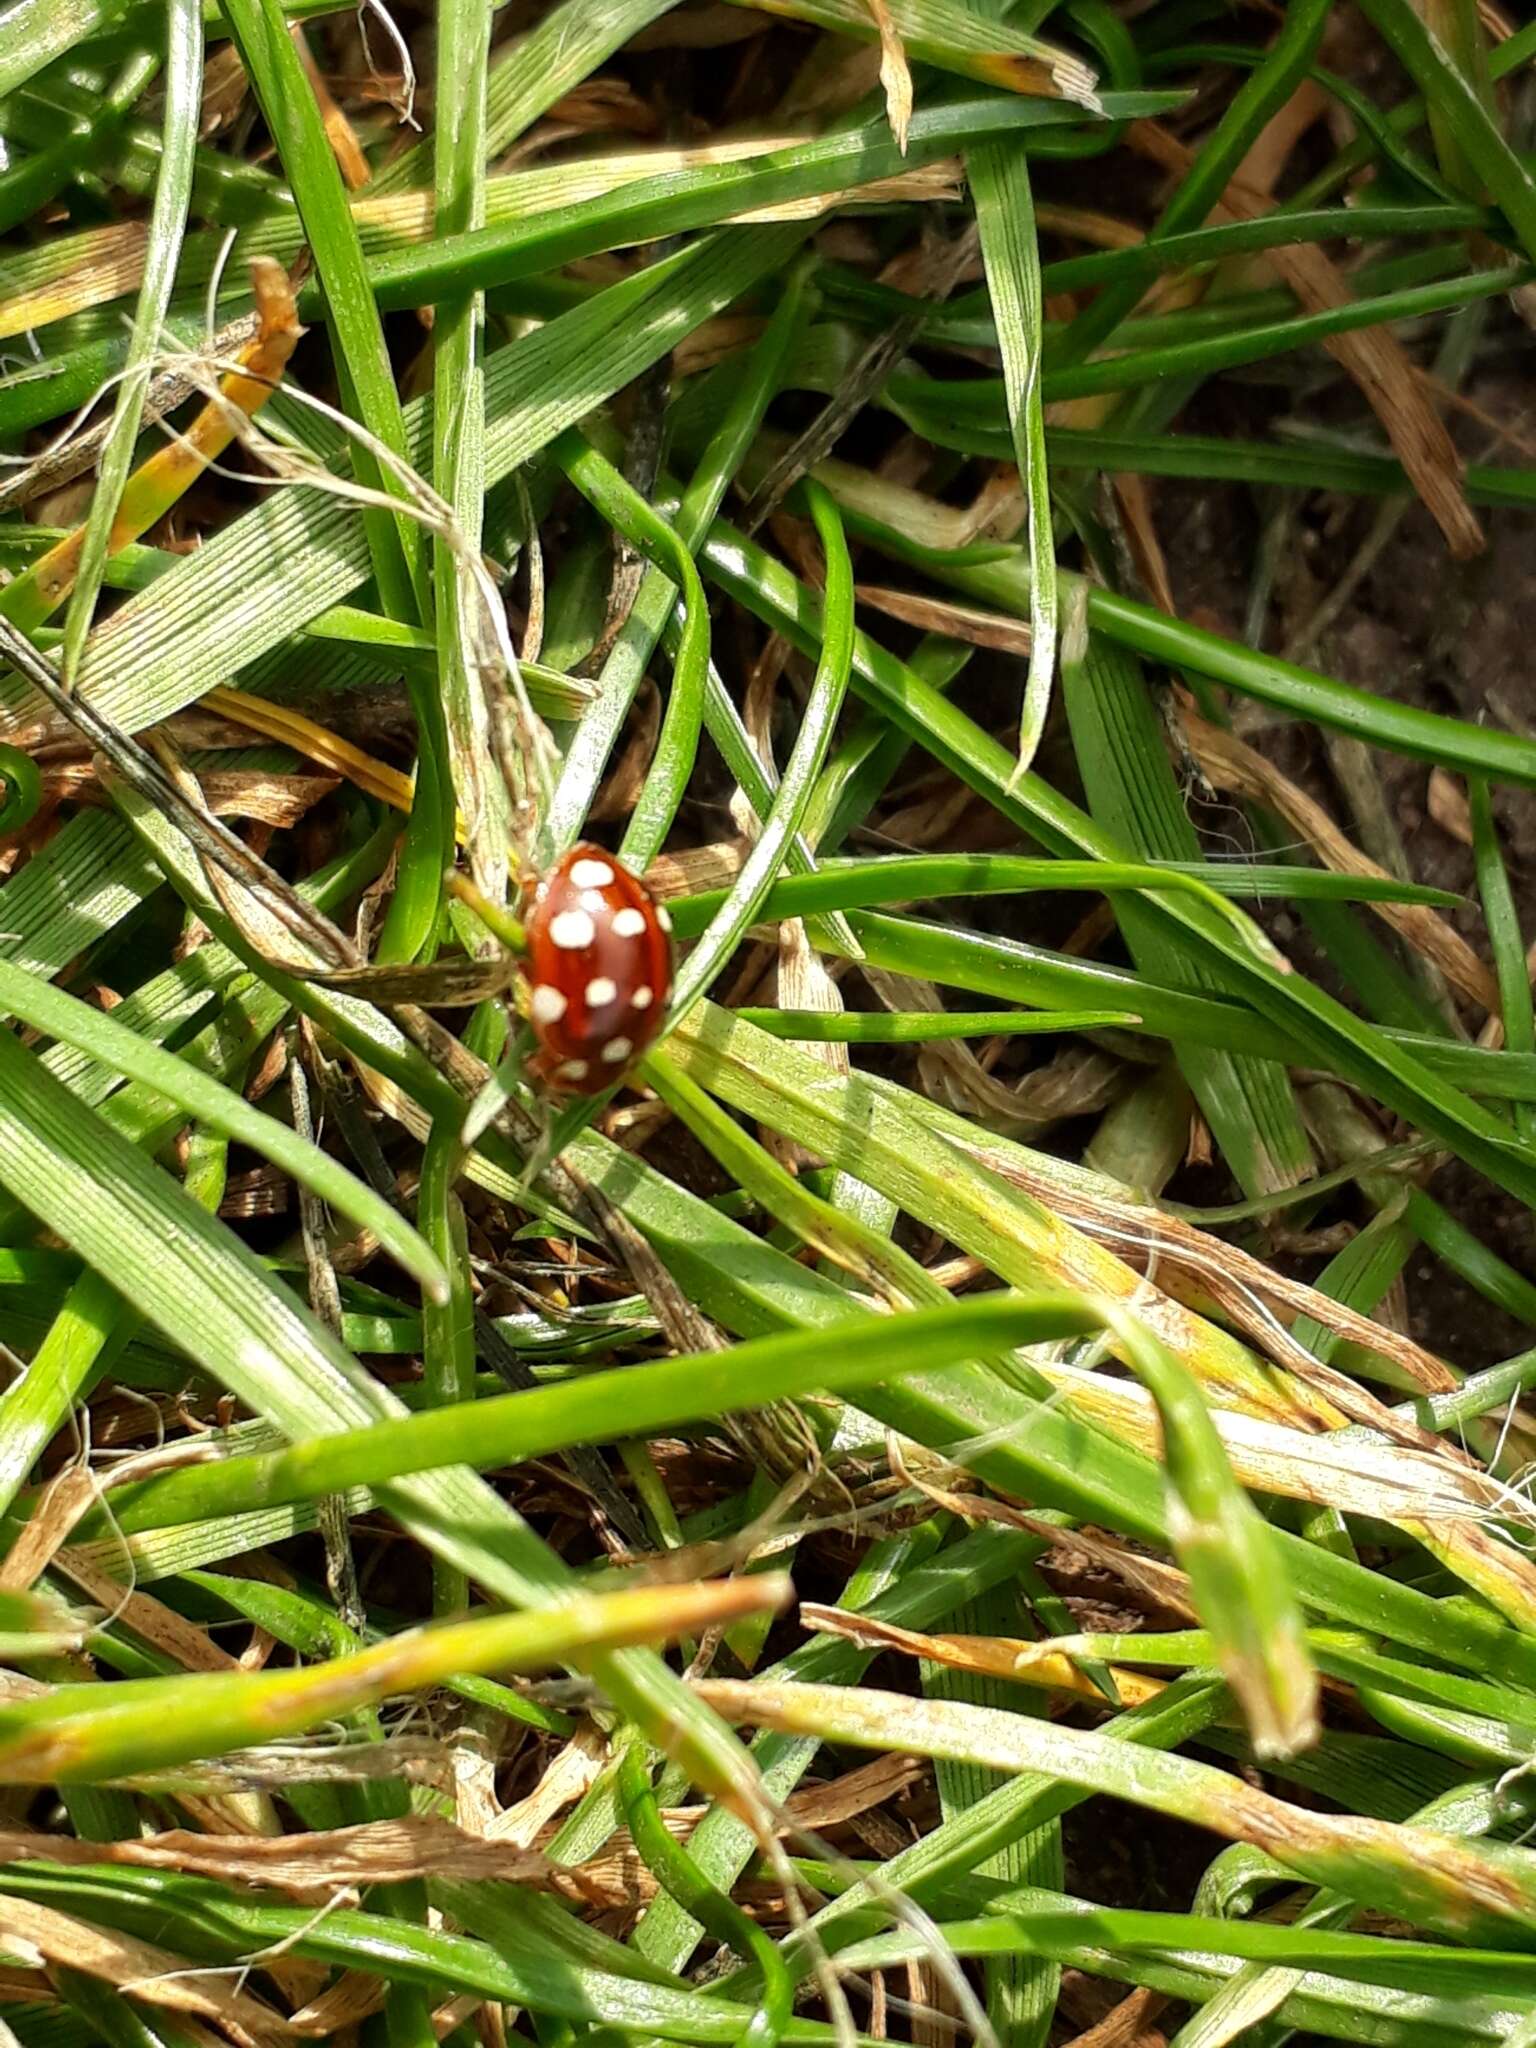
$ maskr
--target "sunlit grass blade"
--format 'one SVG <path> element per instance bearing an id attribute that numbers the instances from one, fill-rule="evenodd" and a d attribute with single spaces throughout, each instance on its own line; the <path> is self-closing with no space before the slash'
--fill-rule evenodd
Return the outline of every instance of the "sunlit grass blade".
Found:
<path id="1" fill-rule="evenodd" d="M 1169 1524 L 1175 1553 L 1189 1573 L 1194 1599 L 1206 1622 L 1215 1659 L 1241 1704 L 1255 1751 L 1261 1756 L 1288 1755 L 1310 1747 L 1319 1733 L 1319 1686 L 1304 1636 L 1300 1613 L 1264 1520 L 1235 1483 L 1218 1434 L 1190 1375 L 1163 1345 L 1132 1317 L 1121 1317 L 1116 1328 L 1134 1368 L 1152 1393 L 1162 1425 L 1164 1463 L 1170 1491 Z"/>
<path id="2" fill-rule="evenodd" d="M 544 1926 L 515 1946 L 503 1939 L 497 1946 L 456 1933 L 418 1928 L 371 1913 L 342 1907 L 317 1917 L 312 1909 L 248 1902 L 205 1880 L 146 1873 L 61 1871 L 37 1865 L 13 1865 L 6 1870 L 3 1890 L 11 1896 L 52 1904 L 109 1925 L 151 1930 L 159 1940 L 180 1941 L 203 1956 L 234 1964 L 253 1951 L 281 1944 L 284 1951 L 343 1969 L 362 1968 L 396 1983 L 420 1984 L 439 1994 L 444 1986 L 580 2025 L 630 2030 L 707 2048 L 732 2048 L 751 2016 L 751 2009 L 730 2000 L 702 1998 L 693 1986 L 676 1988 L 579 1962 L 554 1944 L 554 1931 Z M 827 2022 L 795 2017 L 784 2031 L 785 2048 L 830 2048 L 839 2036 Z M 854 2034 L 855 2048 L 873 2048 L 873 2036 Z"/>
<path id="3" fill-rule="evenodd" d="M 541 832 L 541 853 L 546 861 L 564 851 L 580 830 L 648 660 L 676 603 L 678 588 L 659 567 L 650 566 L 632 608 L 603 665 L 596 698 L 572 738 Z M 796 342 L 802 339 L 814 303 L 813 264 L 803 256 L 791 266 L 768 326 L 753 350 L 732 402 L 681 497 L 675 517 L 676 534 L 693 554 L 753 441 Z M 731 721 L 724 720 L 707 681 L 704 716 L 723 751 L 729 744 Z M 739 763 L 751 761 L 748 744 L 726 758 L 739 779 Z"/>
<path id="4" fill-rule="evenodd" d="M 1435 1131 L 1502 1185 L 1525 1184 L 1525 1169 L 1507 1142 L 1507 1128 L 1443 1086 L 1421 1062 L 1355 1018 L 1303 976 L 1276 972 L 1262 952 L 1230 947 L 1224 934 L 1216 949 L 1248 1001 L 1314 1051 L 1323 1063 L 1358 1075 L 1381 1101 L 1399 1103 L 1414 1120 Z M 853 686 L 1039 843 L 1057 850 L 1121 857 L 1124 850 L 1035 776 L 1014 777 L 1006 751 L 903 664 L 861 633 L 855 640 Z M 788 571 L 718 522 L 703 554 L 709 575 L 793 640 L 814 646 L 819 642 L 819 606 Z M 1135 638 L 1152 644 L 1143 650 L 1180 662 L 1186 638 L 1204 643 L 1206 635 L 1104 591 L 1090 595 L 1089 615 L 1114 639 L 1120 619 L 1135 620 Z M 1536 749 L 1522 739 L 1457 725 L 1457 733 L 1504 742 L 1497 752 L 1536 759 Z M 1205 911 L 1170 900 L 1167 912 L 1192 931 L 1205 927 Z M 1234 671 L 1270 665 L 1212 634 L 1214 645 L 1232 650 Z M 1002 584 L 1019 602 L 1016 555 Z M 828 483 L 846 504 L 840 469 Z M 992 577 L 992 568 L 964 570 L 965 577 Z M 1384 700 L 1349 691 L 1373 707 Z M 1404 709 L 1403 718 L 1433 717 Z M 1216 667 L 1208 655 L 1194 666 Z M 1324 695 L 1333 687 L 1313 678 Z"/>
<path id="5" fill-rule="evenodd" d="M 1020 720 L 1018 756 L 1021 770 L 1030 768 L 1048 713 L 1058 634 L 1058 602 L 1055 549 L 1041 390 L 1044 314 L 1039 252 L 1027 160 L 1019 148 L 996 142 L 970 152 L 968 167 L 1003 367 L 1015 461 L 1028 506 L 1028 543 L 1031 567 L 1031 645 Z"/>
<path id="6" fill-rule="evenodd" d="M 398 457 L 408 454 L 404 420 L 377 310 L 366 274 L 346 192 L 302 62 L 276 0 L 229 0 L 228 17 L 266 121 L 293 189 L 309 245 L 327 290 L 343 387 L 368 431 Z M 389 523 L 365 512 L 371 535 L 374 567 L 388 612 L 404 620 L 421 617 L 423 546 L 419 528 L 404 517 Z M 359 474 L 377 490 L 392 491 L 394 481 L 360 448 L 354 457 Z"/>
<path id="7" fill-rule="evenodd" d="M 610 464 L 573 429 L 553 445 L 551 457 L 608 519 L 622 524 L 632 540 L 676 581 L 683 595 L 684 617 L 667 708 L 648 774 L 627 826 L 620 852 L 630 865 L 642 871 L 659 850 L 675 818 L 694 766 L 702 725 L 707 671 L 710 657 L 710 623 L 702 583 L 689 548 L 672 527 L 655 512 Z"/>
<path id="8" fill-rule="evenodd" d="M 447 1283 L 443 1267 L 399 1212 L 327 1155 L 184 1060 L 155 1046 L 103 1013 L 5 963 L 0 963 L 0 1009 L 167 1097 L 188 1115 L 201 1119 L 282 1166 L 339 1211 L 374 1233 L 388 1252 L 432 1294 L 442 1293 Z"/>
<path id="9" fill-rule="evenodd" d="M 646 1588 L 577 1597 L 543 1613 L 473 1618 L 399 1636 L 368 1649 L 292 1671 L 223 1673 L 54 1688 L 39 1700 L 0 1707 L 0 1780 L 11 1783 L 89 1782 L 142 1774 L 307 1729 L 392 1695 L 422 1691 L 462 1672 L 540 1669 L 636 1644 L 653 1643 L 757 1609 L 782 1606 L 790 1594 L 789 1582 L 780 1575 L 755 1575 L 711 1585 Z"/>
<path id="10" fill-rule="evenodd" d="M 269 496 L 97 627 L 89 640 L 78 680 L 100 710 L 130 731 L 152 724 L 229 679 L 233 655 L 245 663 L 283 644 L 297 624 L 347 599 L 369 575 L 368 549 L 354 509 L 327 494 L 290 490 Z M 737 231 L 720 242 L 697 243 L 619 283 L 491 357 L 487 363 L 485 472 L 488 482 L 499 480 L 776 265 L 797 244 L 803 229 L 778 227 Z M 410 458 L 419 470 L 428 458 L 430 411 L 422 400 L 407 408 Z"/>
<path id="11" fill-rule="evenodd" d="M 200 1364 L 293 1436 L 325 1434 L 393 1412 L 393 1399 L 271 1278 L 234 1234 L 209 1219 L 175 1182 L 76 1100 L 15 1040 L 0 1033 L 0 1122 L 6 1134 L 3 1180 L 15 1195 L 50 1224 L 174 1343 L 195 1332 Z M 433 1549 L 513 1606 L 534 1606 L 570 1585 L 569 1576 L 520 1519 L 483 1484 L 461 1469 L 397 1483 L 387 1498 Z M 659 1663 L 636 1651 L 599 1659 L 604 1685 L 641 1723 L 667 1722 L 687 1745 L 701 1779 L 751 1806 L 756 1784 L 739 1749 L 711 1717 L 694 1709 Z"/>
<path id="12" fill-rule="evenodd" d="M 241 416 L 252 418 L 270 399 L 300 336 L 287 278 L 268 261 L 255 266 L 254 280 L 259 306 L 259 330 L 219 378 L 217 389 L 185 432 L 151 456 L 125 481 L 108 525 L 99 533 L 93 518 L 36 559 L 0 593 L 0 612 L 30 634 L 48 618 L 74 589 L 87 546 L 104 557 L 116 555 L 170 510 L 235 438 Z M 66 624 L 66 649 L 72 644 Z"/>
<path id="13" fill-rule="evenodd" d="M 1352 876 L 1319 869 L 1231 862 L 1080 860 L 974 853 L 837 857 L 822 860 L 815 875 L 785 876 L 775 882 L 755 914 L 767 922 L 834 908 L 848 909 L 1032 890 L 1101 890 L 1107 893 L 1198 884 L 1205 889 L 1236 898 L 1400 902 L 1453 907 L 1463 900 L 1450 893 L 1383 876 Z M 728 892 L 712 889 L 669 899 L 669 910 L 680 937 L 697 936 Z"/>
<path id="14" fill-rule="evenodd" d="M 1138 1020 L 1129 1013 L 1110 1011 L 1025 1012 L 1021 1011 L 834 1013 L 805 1010 L 764 1009 L 741 1005 L 736 1012 L 743 1020 L 777 1037 L 813 1043 L 882 1044 L 916 1044 L 951 1037 L 1030 1036 L 1064 1031 L 1081 1032 L 1134 1024 Z"/>
<path id="15" fill-rule="evenodd" d="M 839 515 L 831 498 L 814 484 L 810 487 L 813 520 L 826 557 L 826 629 L 809 697 L 791 755 L 757 839 L 733 887 L 726 894 L 680 974 L 674 1002 L 674 1016 L 684 1015 L 691 1000 L 707 988 L 758 915 L 782 860 L 796 836 L 828 752 L 849 681 L 854 629 L 852 566 Z"/>
<path id="16" fill-rule="evenodd" d="M 1260 1846 L 1294 1873 L 1428 1928 L 1500 1947 L 1528 1944 L 1536 1889 L 1536 1861 L 1528 1852 L 1492 1844 L 1471 1846 L 1452 1837 L 1346 1816 L 1341 1818 L 1289 1805 L 1225 1772 L 1181 1756 L 1143 1756 L 1101 1735 L 956 1703 L 918 1702 L 898 1695 L 834 1687 L 707 1680 L 705 1695 L 730 1718 L 869 1748 L 903 1750 L 967 1759 L 1006 1771 L 1037 1770 Z"/>
<path id="17" fill-rule="evenodd" d="M 160 345 L 161 329 L 170 301 L 191 189 L 193 148 L 197 137 L 203 55 L 200 12 L 195 0 L 178 0 L 166 9 L 167 55 L 163 145 L 146 243 L 144 279 L 136 309 L 123 381 L 118 390 L 111 426 L 97 469 L 97 485 L 87 525 L 74 594 L 66 621 L 61 669 L 67 680 L 75 671 L 95 610 L 117 510 L 127 477 L 140 424 L 152 358 Z"/>
<path id="18" fill-rule="evenodd" d="M 432 546 L 433 612 L 448 755 L 443 765 L 467 831 L 472 874 L 478 887 L 495 902 L 506 894 L 507 796 L 496 770 L 489 735 L 489 710 L 479 665 L 488 658 L 484 595 L 470 567 L 482 544 L 484 473 L 484 296 L 472 290 L 438 302 L 433 313 L 433 483 L 457 526 L 457 547 L 437 535 Z M 485 215 L 485 94 L 492 0 L 455 0 L 440 11 L 438 26 L 439 102 L 435 113 L 434 237 L 478 230 Z"/>
<path id="19" fill-rule="evenodd" d="M 887 1375 L 895 1342 L 909 1371 L 964 1354 L 969 1346 L 1029 1343 L 1098 1327 L 1096 1312 L 1085 1302 L 997 1298 L 914 1313 L 897 1330 L 883 1324 L 850 1328 L 831 1345 L 818 1333 L 760 1339 L 744 1352 L 703 1354 L 477 1401 L 462 1410 L 438 1409 L 375 1423 L 364 1429 L 115 1489 L 112 1520 L 126 1533 L 308 1498 L 461 1461 L 488 1468 L 546 1455 L 596 1434 L 622 1390 L 627 1432 L 644 1435 L 819 1389 L 835 1390 Z"/>

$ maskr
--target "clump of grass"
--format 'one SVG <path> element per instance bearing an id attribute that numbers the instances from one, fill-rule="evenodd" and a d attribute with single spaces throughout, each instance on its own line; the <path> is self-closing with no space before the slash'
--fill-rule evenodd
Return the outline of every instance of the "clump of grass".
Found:
<path id="1" fill-rule="evenodd" d="M 1489 442 L 1536 283 L 1536 188 L 1523 147 L 1536 34 L 1466 0 L 1214 16 L 1200 7 L 775 0 L 770 11 L 563 0 L 513 21 L 489 0 L 407 0 L 354 17 L 324 0 L 24 0 L 0 21 L 0 326 L 13 339 L 0 389 L 0 1243 L 1 2033 L 25 2043 L 507 2040 L 1137 2042 L 1321 2037 L 1416 2048 L 1536 2039 L 1536 1863 L 1522 1843 L 1536 1730 L 1536 1586 L 1524 1483 L 1536 1358 L 1499 1334 L 1536 1304 L 1502 1219 L 1536 1202 L 1529 894 L 1508 830 L 1536 777 L 1527 721 L 1349 665 L 1346 627 L 1373 618 L 1383 560 L 1416 563 L 1437 643 L 1472 562 L 1536 496 L 1516 435 Z M 680 963 L 662 1031 L 605 1095 L 561 1100 L 532 1085 L 513 983 L 523 884 L 583 838 L 611 846 L 670 906 Z M 1199 505 L 1228 585 L 1214 613 L 1176 506 Z M 1072 1818 L 1093 1794 L 1117 1802 L 1114 1842 Z"/>

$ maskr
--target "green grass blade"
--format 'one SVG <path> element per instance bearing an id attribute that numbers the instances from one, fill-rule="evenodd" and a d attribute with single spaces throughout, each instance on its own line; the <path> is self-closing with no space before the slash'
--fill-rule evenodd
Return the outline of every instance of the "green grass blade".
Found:
<path id="1" fill-rule="evenodd" d="M 621 855 L 632 868 L 642 872 L 658 852 L 672 826 L 694 767 L 702 724 L 710 645 L 709 615 L 701 581 L 690 550 L 679 535 L 581 434 L 572 429 L 552 446 L 551 457 L 601 513 L 675 580 L 684 595 L 684 618 L 670 696 L 650 767 L 621 844 Z"/>
<path id="2" fill-rule="evenodd" d="M 1536 179 L 1494 122 L 1475 85 L 1451 59 L 1407 0 L 1363 0 L 1365 14 L 1414 80 L 1472 168 L 1494 196 L 1531 260 L 1536 261 Z"/>
<path id="3" fill-rule="evenodd" d="M 678 587 L 655 566 L 648 568 L 630 615 L 605 661 L 595 699 L 567 749 L 558 782 L 541 828 L 541 855 L 546 864 L 566 850 L 579 833 L 648 662 L 676 602 Z M 802 258 L 792 265 L 766 330 L 752 351 L 734 399 L 681 498 L 675 520 L 677 534 L 694 554 L 754 439 L 795 344 L 801 340 L 814 303 L 810 260 Z M 730 750 L 732 721 L 722 720 L 718 694 L 707 685 L 705 717 L 732 770 L 741 778 Z M 737 751 L 748 760 L 756 760 L 749 743 Z"/>
<path id="4" fill-rule="evenodd" d="M 99 465 L 74 588 L 66 618 L 61 669 L 66 683 L 74 676 L 96 607 L 113 524 L 132 461 L 153 361 L 161 346 L 163 324 L 170 302 L 190 197 L 201 96 L 203 51 L 199 0 L 173 0 L 166 10 L 167 54 L 163 145 L 146 239 L 143 277 L 123 376 Z"/>
<path id="5" fill-rule="evenodd" d="M 330 311 L 335 362 L 344 402 L 374 443 L 357 442 L 350 459 L 360 482 L 386 498 L 404 495 L 388 459 L 409 460 L 408 434 L 377 303 L 370 285 L 346 190 L 311 86 L 277 0 L 230 0 L 229 20 L 293 191 Z M 445 724 L 439 691 L 419 682 L 411 689 L 419 741 L 412 816 L 397 885 L 380 939 L 382 959 L 411 959 L 428 943 L 440 910 L 442 872 L 453 856 L 454 821 Z M 361 514 L 375 580 L 388 615 L 407 625 L 431 617 L 423 531 L 414 519 L 370 505 Z"/>
<path id="6" fill-rule="evenodd" d="M 700 1354 L 397 1418 L 345 1433 L 115 1489 L 113 1518 L 128 1535 L 221 1512 L 241 1512 L 304 1499 L 460 1462 L 488 1468 L 538 1457 L 598 1437 L 622 1397 L 624 1428 L 643 1436 L 819 1389 L 836 1390 L 887 1375 L 892 1331 L 872 1323 L 840 1332 L 832 1348 L 821 1333 L 763 1338 L 739 1351 Z M 904 1316 L 900 1339 L 910 1370 L 965 1355 L 970 1347 L 1020 1344 L 1097 1328 L 1097 1316 L 1084 1303 L 994 1297 Z"/>
<path id="7" fill-rule="evenodd" d="M 1291 98 L 1313 61 L 1329 15 L 1329 0 L 1293 0 L 1265 57 L 1238 90 L 1164 209 L 1154 231 L 1155 239 L 1199 226 L 1222 194 L 1254 140 L 1272 116 Z M 1112 335 L 1140 296 L 1140 283 L 1132 277 L 1103 290 L 1093 304 L 1075 319 L 1064 343 L 1064 357 L 1069 362 L 1080 363 Z"/>
<path id="8" fill-rule="evenodd" d="M 486 630 L 481 592 L 469 565 L 481 552 L 484 469 L 483 295 L 472 291 L 438 301 L 433 313 L 433 483 L 457 526 L 458 547 L 436 535 L 432 544 L 433 609 L 451 786 L 468 829 L 471 866 L 476 885 L 495 903 L 505 898 L 507 865 L 507 799 L 489 745 L 487 704 L 479 671 Z M 493 0 L 451 0 L 439 10 L 437 25 L 437 96 L 434 111 L 434 239 L 480 229 L 485 213 L 485 93 Z"/>
<path id="9" fill-rule="evenodd" d="M 968 1759 L 1002 1771 L 1037 1770 L 1263 1847 L 1290 1871 L 1425 1927 L 1500 1948 L 1528 1945 L 1536 1902 L 1536 1858 L 1526 1851 L 1488 1844 L 1474 1846 L 1431 1831 L 1311 1812 L 1255 1790 L 1225 1772 L 1181 1756 L 1136 1753 L 1104 1736 L 980 1708 L 842 1688 L 712 1681 L 706 1695 L 733 1718 L 867 1747 Z"/>
<path id="10" fill-rule="evenodd" d="M 1022 771 L 1031 766 L 1048 714 L 1058 635 L 1058 592 L 1041 384 L 1044 314 L 1039 251 L 1027 160 L 1021 148 L 1000 142 L 970 151 L 968 169 L 1002 361 L 1014 457 L 1028 504 L 1028 545 L 1031 568 L 1031 645 L 1020 720 L 1018 759 Z"/>
<path id="11" fill-rule="evenodd" d="M 1536 1020 L 1533 1016 L 1531 983 L 1517 909 L 1506 866 L 1501 855 L 1488 785 L 1483 777 L 1473 777 L 1469 785 L 1475 863 L 1491 951 L 1498 980 L 1506 1047 L 1516 1055 L 1536 1052 Z M 1527 1104 L 1516 1109 L 1516 1130 L 1528 1145 L 1536 1134 L 1536 1123 Z"/>
<path id="12" fill-rule="evenodd" d="M 1397 1042 L 1371 1029 L 1299 974 L 1283 974 L 1206 923 L 1205 909 L 1170 897 L 1165 912 L 1191 931 L 1200 930 L 1265 1022 L 1279 1023 L 1315 1063 L 1356 1076 L 1369 1091 L 1437 1134 L 1501 1185 L 1525 1188 L 1529 1176 L 1503 1125 L 1446 1085 Z M 1016 778 L 1006 752 L 917 675 L 862 634 L 855 640 L 854 687 L 1036 841 L 1054 849 L 1122 858 L 1124 850 L 1032 774 Z M 820 640 L 819 605 L 785 569 L 718 522 L 703 553 L 707 573 L 798 645 L 814 648 Z M 1134 618 L 1138 638 L 1158 640 L 1160 614 L 1100 591 L 1089 612 L 1115 638 L 1109 622 Z M 1536 755 L 1529 742 L 1467 726 L 1466 733 L 1503 741 L 1499 754 Z M 1184 636 L 1206 638 L 1170 620 L 1169 644 L 1152 649 L 1177 663 Z M 1257 659 L 1236 648 L 1232 667 L 1247 670 Z M 992 570 L 966 570 L 966 577 L 990 575 Z M 1093 1003 L 1079 986 L 1074 1001 Z M 1372 706 L 1385 701 L 1356 693 Z M 1529 1177 L 1530 1192 L 1536 1200 L 1536 1177 Z M 1317 677 L 1319 695 L 1331 688 Z M 1217 647 L 1234 646 L 1209 635 Z"/>
<path id="13" fill-rule="evenodd" d="M 791 755 L 758 837 L 736 881 L 714 913 L 678 978 L 671 1015 L 676 1021 L 711 984 L 761 911 L 781 862 L 798 832 L 831 743 L 849 681 L 854 633 L 853 571 L 840 517 L 831 498 L 813 483 L 810 488 L 811 513 L 826 558 L 825 632 L 811 688 Z"/>
<path id="14" fill-rule="evenodd" d="M 98 626 L 88 642 L 79 682 L 103 713 L 130 731 L 157 722 L 227 679 L 232 668 L 282 645 L 298 624 L 349 598 L 368 577 L 370 556 L 354 510 L 327 495 L 292 490 L 271 495 Z M 782 261 L 797 246 L 804 229 L 794 226 L 745 229 L 689 247 L 610 288 L 489 358 L 486 368 L 486 479 L 495 484 Z M 430 456 L 430 406 L 418 400 L 407 409 L 410 458 L 419 471 Z"/>
<path id="15" fill-rule="evenodd" d="M 1096 821 L 1142 855 L 1187 860 L 1197 857 L 1200 845 L 1185 811 L 1140 666 L 1122 650 L 1090 637 L 1063 662 L 1063 693 L 1088 802 Z M 1307 1178 L 1315 1164 L 1287 1073 L 1278 1063 L 1196 1046 L 1176 1047 L 1181 1069 L 1246 1195 L 1263 1196 Z M 1137 965 L 1156 980 L 1216 992 L 1228 986 L 1222 971 L 1184 945 L 1132 898 L 1116 902 L 1117 920 Z"/>
<path id="16" fill-rule="evenodd" d="M 358 418 L 376 439 L 399 458 L 407 457 L 407 441 L 398 393 L 344 185 L 301 60 L 277 0 L 230 0 L 228 19 L 295 196 L 305 232 L 331 307 L 338 371 Z M 374 569 L 390 615 L 410 623 L 422 618 L 423 546 L 419 527 L 403 517 L 392 522 L 370 514 Z M 366 449 L 354 452 L 356 470 L 376 489 L 389 493 L 398 487 Z"/>
<path id="17" fill-rule="evenodd" d="M 88 1782 L 142 1774 L 302 1732 L 396 1694 L 424 1691 L 458 1674 L 539 1669 L 680 1634 L 723 1615 L 784 1604 L 790 1587 L 782 1575 L 756 1575 L 713 1586 L 643 1588 L 579 1596 L 543 1613 L 473 1618 L 389 1638 L 377 1645 L 294 1670 L 267 1672 L 202 1672 L 186 1676 L 55 1687 L 41 1698 L 0 1707 L 0 1781 L 18 1784 Z"/>
<path id="18" fill-rule="evenodd" d="M 0 23 L 0 97 L 8 96 L 55 59 L 108 24 L 117 10 L 113 0 L 19 0 Z"/>
<path id="19" fill-rule="evenodd" d="M 234 1092 L 126 1028 L 110 1014 L 95 1009 L 5 963 L 0 963 L 0 1009 L 160 1093 L 188 1116 L 195 1117 L 269 1158 L 333 1207 L 376 1235 L 393 1258 L 433 1296 L 445 1291 L 448 1279 L 441 1263 L 395 1209 L 334 1160 Z"/>

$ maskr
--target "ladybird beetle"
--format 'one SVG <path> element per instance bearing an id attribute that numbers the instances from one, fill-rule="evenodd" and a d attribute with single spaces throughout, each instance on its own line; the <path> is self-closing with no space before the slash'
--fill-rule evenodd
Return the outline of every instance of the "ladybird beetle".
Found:
<path id="1" fill-rule="evenodd" d="M 583 842 L 570 849 L 534 887 L 525 920 L 527 951 L 522 967 L 527 1015 L 539 1047 L 529 1071 L 556 1092 L 592 1096 L 612 1085 L 656 1036 L 664 1016 L 673 975 L 669 915 L 644 884 L 602 848 Z"/>

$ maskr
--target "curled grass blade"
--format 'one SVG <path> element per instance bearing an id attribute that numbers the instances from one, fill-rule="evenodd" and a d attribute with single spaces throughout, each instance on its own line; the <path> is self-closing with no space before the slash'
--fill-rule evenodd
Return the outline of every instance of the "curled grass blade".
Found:
<path id="1" fill-rule="evenodd" d="M 678 534 L 597 450 L 572 429 L 554 443 L 550 455 L 595 507 L 676 581 L 683 594 L 684 616 L 672 687 L 652 762 L 620 847 L 622 858 L 642 872 L 657 853 L 674 821 L 694 766 L 702 724 L 710 644 L 709 614 L 701 580 L 690 549 Z"/>
<path id="2" fill-rule="evenodd" d="M 828 752 L 846 692 L 851 666 L 854 630 L 853 571 L 841 520 L 831 497 L 812 482 L 809 495 L 813 520 L 826 560 L 825 628 L 812 684 L 791 755 L 755 843 L 736 880 L 717 909 L 679 975 L 672 1012 L 674 1019 L 685 1015 L 692 1001 L 707 989 L 758 916 L 800 825 Z"/>

